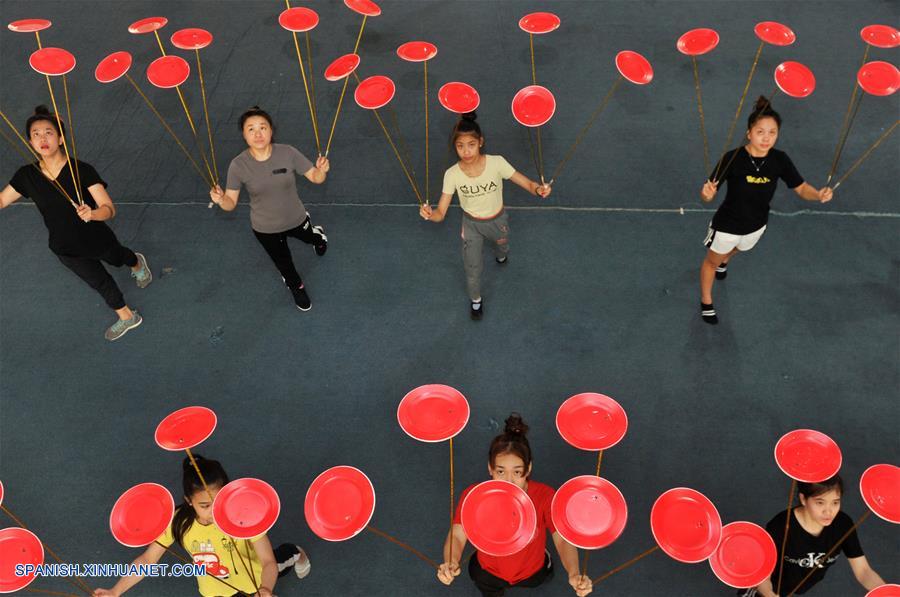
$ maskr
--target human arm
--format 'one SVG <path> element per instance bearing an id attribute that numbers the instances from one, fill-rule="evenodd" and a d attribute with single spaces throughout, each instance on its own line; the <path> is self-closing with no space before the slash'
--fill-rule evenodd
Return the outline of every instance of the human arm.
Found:
<path id="1" fill-rule="evenodd" d="M 111 219 L 115 217 L 116 211 L 113 203 L 103 184 L 99 183 L 89 186 L 88 190 L 97 205 L 97 209 L 92 209 L 88 204 L 80 204 L 76 209 L 78 215 L 84 222 L 95 221 L 103 221 Z"/>
<path id="2" fill-rule="evenodd" d="M 818 201 L 822 203 L 825 203 L 831 200 L 833 195 L 833 189 L 827 186 L 820 189 L 816 189 L 805 181 L 793 189 L 796 194 L 802 199 L 809 201 Z"/>
<path id="3" fill-rule="evenodd" d="M 119 580 L 111 589 L 96 589 L 91 596 L 95 597 L 117 597 L 124 593 L 142 580 L 143 576 L 136 575 L 134 576 L 123 576 Z M 162 558 L 166 548 L 160 543 L 155 542 L 150 544 L 146 550 L 131 563 L 137 566 L 156 564 Z"/>
<path id="4" fill-rule="evenodd" d="M 260 586 L 257 593 L 258 597 L 273 597 L 273 590 L 277 580 L 278 571 L 277 564 L 271 544 L 267 536 L 264 535 L 252 544 L 262 566 L 262 572 L 260 580 Z"/>
<path id="5" fill-rule="evenodd" d="M 714 199 L 718 189 L 718 181 L 707 180 L 702 187 L 700 192 L 700 196 L 702 201 L 708 203 Z"/>
<path id="6" fill-rule="evenodd" d="M 426 204 L 421 205 L 419 211 L 420 215 L 423 219 L 435 222 L 439 222 L 443 221 L 452 199 L 452 194 L 442 193 L 437 206 L 434 210 L 430 205 Z"/>
<path id="7" fill-rule="evenodd" d="M 767 578 L 760 584 L 756 587 L 759 597 L 778 597 L 778 595 L 775 591 L 771 579 Z"/>
<path id="8" fill-rule="evenodd" d="M 517 171 L 508 179 L 512 182 L 516 184 L 531 194 L 545 198 L 551 194 L 551 188 L 549 184 L 539 184 Z"/>
<path id="9" fill-rule="evenodd" d="M 22 195 L 15 190 L 11 185 L 7 185 L 0 193 L 0 209 L 4 208 L 21 198 Z"/>
<path id="10" fill-rule="evenodd" d="M 552 534 L 553 542 L 558 553 L 562 564 L 568 576 L 568 581 L 578 597 L 583 597 L 591 593 L 593 586 L 589 577 L 580 573 L 577 548 L 565 540 L 557 531 Z"/>
<path id="11" fill-rule="evenodd" d="M 329 159 L 323 156 L 319 156 L 316 161 L 315 165 L 303 174 L 311 182 L 315 184 L 321 184 L 326 180 L 328 171 L 330 170 L 330 164 Z"/>
<path id="12" fill-rule="evenodd" d="M 437 574 L 438 579 L 445 585 L 450 585 L 453 581 L 460 573 L 460 569 L 459 562 L 467 541 L 467 537 L 461 524 L 455 523 L 447 535 L 443 548 L 443 563 L 439 566 Z M 453 557 L 451 561 L 451 552 Z"/>
<path id="13" fill-rule="evenodd" d="M 873 570 L 869 564 L 865 555 L 860 557 L 848 558 L 848 562 L 857 581 L 867 590 L 871 590 L 885 584 L 885 582 L 878 573 Z"/>
<path id="14" fill-rule="evenodd" d="M 240 189 L 230 189 L 224 190 L 217 184 L 210 192 L 211 201 L 216 204 L 225 211 L 231 211 L 235 209 L 239 197 Z"/>

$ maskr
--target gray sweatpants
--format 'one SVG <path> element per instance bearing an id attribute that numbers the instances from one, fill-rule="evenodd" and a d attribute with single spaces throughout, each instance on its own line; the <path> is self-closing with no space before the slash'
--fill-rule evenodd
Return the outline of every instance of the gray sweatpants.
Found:
<path id="1" fill-rule="evenodd" d="M 508 241 L 509 233 L 508 214 L 504 211 L 491 220 L 476 220 L 464 213 L 462 221 L 462 242 L 463 258 L 466 275 L 467 290 L 470 300 L 481 299 L 480 281 L 484 266 L 483 251 L 484 240 L 492 242 L 495 258 L 502 258 L 507 255 L 509 248 Z"/>

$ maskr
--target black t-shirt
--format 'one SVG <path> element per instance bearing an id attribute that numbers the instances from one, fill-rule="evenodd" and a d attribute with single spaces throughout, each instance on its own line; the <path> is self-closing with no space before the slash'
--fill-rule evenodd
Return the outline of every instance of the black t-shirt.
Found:
<path id="1" fill-rule="evenodd" d="M 103 222 L 84 222 L 78 216 L 75 209 L 54 184 L 33 164 L 20 167 L 9 183 L 20 195 L 32 199 L 41 213 L 49 233 L 48 244 L 53 252 L 60 255 L 79 257 L 96 258 L 118 242 L 112 230 Z M 93 167 L 85 162 L 78 161 L 77 169 L 80 176 L 82 200 L 94 210 L 97 206 L 87 189 L 96 184 L 107 186 Z M 74 180 L 68 164 L 66 164 L 56 179 L 66 191 L 71 199 L 77 203 Z"/>
<path id="2" fill-rule="evenodd" d="M 839 512 L 831 524 L 823 529 L 819 536 L 813 536 L 804 530 L 794 514 L 788 533 L 788 539 L 783 558 L 783 575 L 780 595 L 786 595 L 815 567 L 815 571 L 796 593 L 801 594 L 806 592 L 814 585 L 823 579 L 828 569 L 839 557 L 842 551 L 848 559 L 860 557 L 864 555 L 855 529 L 826 562 L 823 557 L 854 524 L 851 518 L 843 512 Z M 784 535 L 786 511 L 782 511 L 766 524 L 766 529 L 775 542 L 776 549 L 780 550 Z M 778 576 L 777 563 L 771 578 L 773 588 L 777 588 Z"/>
<path id="3" fill-rule="evenodd" d="M 774 195 L 778 178 L 782 178 L 790 189 L 795 188 L 805 182 L 786 153 L 771 148 L 765 158 L 752 158 L 743 146 L 724 154 L 721 163 L 723 167 L 732 162 L 719 185 L 720 189 L 723 181 L 727 181 L 727 192 L 724 200 L 713 217 L 712 226 L 714 230 L 732 234 L 745 235 L 760 229 L 767 223 L 771 200 Z M 708 178 L 713 179 L 715 171 Z M 732 161 L 735 152 L 739 153 Z"/>

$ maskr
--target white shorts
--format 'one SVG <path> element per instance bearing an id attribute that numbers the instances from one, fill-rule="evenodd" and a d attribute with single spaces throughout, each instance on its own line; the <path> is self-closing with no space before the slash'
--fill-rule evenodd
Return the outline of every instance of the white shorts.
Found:
<path id="1" fill-rule="evenodd" d="M 715 230 L 710 226 L 706 237 L 703 244 L 712 251 L 718 254 L 726 255 L 736 248 L 739 251 L 748 251 L 756 245 L 766 229 L 766 226 L 746 235 L 739 235 L 727 233 Z"/>

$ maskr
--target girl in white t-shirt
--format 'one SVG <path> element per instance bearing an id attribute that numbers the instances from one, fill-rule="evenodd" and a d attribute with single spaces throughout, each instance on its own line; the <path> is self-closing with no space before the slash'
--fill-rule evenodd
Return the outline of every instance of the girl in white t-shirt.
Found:
<path id="1" fill-rule="evenodd" d="M 496 262 L 502 265 L 508 262 L 508 238 L 509 234 L 508 217 L 504 210 L 502 195 L 504 178 L 510 180 L 532 194 L 545 198 L 551 194 L 550 185 L 537 183 L 518 172 L 501 156 L 483 154 L 484 137 L 476 119 L 476 113 L 463 114 L 451 133 L 451 144 L 456 150 L 459 161 L 445 172 L 442 193 L 436 209 L 427 204 L 421 206 L 419 213 L 423 219 L 435 222 L 443 221 L 455 191 L 458 195 L 464 216 L 462 224 L 463 256 L 466 273 L 467 289 L 471 303 L 470 312 L 472 319 L 481 320 L 484 310 L 480 284 L 483 267 L 483 246 L 485 240 L 492 242 Z"/>

